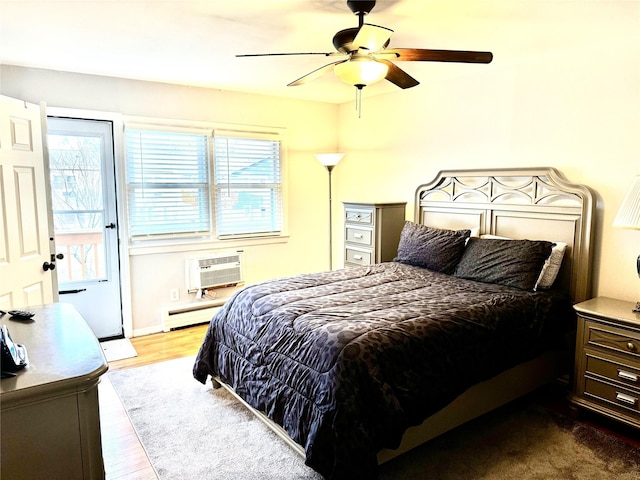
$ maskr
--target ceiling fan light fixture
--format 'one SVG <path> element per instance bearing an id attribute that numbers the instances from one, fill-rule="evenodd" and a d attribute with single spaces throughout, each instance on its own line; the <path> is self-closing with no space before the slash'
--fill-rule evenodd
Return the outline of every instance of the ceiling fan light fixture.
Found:
<path id="1" fill-rule="evenodd" d="M 385 79 L 388 72 L 389 68 L 386 64 L 376 61 L 366 56 L 359 57 L 354 55 L 349 61 L 338 64 L 334 66 L 334 72 L 339 79 L 347 84 L 359 87 L 370 85 Z"/>

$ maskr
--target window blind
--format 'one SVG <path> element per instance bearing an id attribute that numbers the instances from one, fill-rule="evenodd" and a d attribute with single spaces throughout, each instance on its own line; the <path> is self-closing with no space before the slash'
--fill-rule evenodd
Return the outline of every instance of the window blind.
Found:
<path id="1" fill-rule="evenodd" d="M 279 234 L 282 229 L 282 179 L 281 140 L 271 138 L 256 138 L 223 134 L 214 133 L 214 174 L 216 230 L 218 237 L 257 234 Z"/>
<path id="2" fill-rule="evenodd" d="M 126 149 L 129 225 L 131 236 L 181 235 L 211 232 L 211 223 L 209 176 L 209 136 L 202 134 L 186 133 L 141 129 L 126 129 Z"/>

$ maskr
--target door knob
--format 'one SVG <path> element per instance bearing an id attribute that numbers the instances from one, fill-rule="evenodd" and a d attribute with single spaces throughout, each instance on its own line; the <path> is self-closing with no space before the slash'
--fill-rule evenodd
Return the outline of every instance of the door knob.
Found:
<path id="1" fill-rule="evenodd" d="M 44 262 L 42 267 L 45 272 L 49 270 L 54 270 L 56 266 L 54 262 Z"/>
<path id="2" fill-rule="evenodd" d="M 105 228 L 110 229 L 115 229 L 116 227 L 115 223 L 111 222 L 111 223 L 105 226 Z"/>
<path id="3" fill-rule="evenodd" d="M 43 269 L 45 272 L 49 270 L 54 270 L 56 266 L 55 264 L 56 258 L 58 259 L 62 259 L 64 258 L 64 254 L 60 253 L 56 254 L 51 254 L 50 257 L 50 262 L 44 262 L 43 265 Z"/>

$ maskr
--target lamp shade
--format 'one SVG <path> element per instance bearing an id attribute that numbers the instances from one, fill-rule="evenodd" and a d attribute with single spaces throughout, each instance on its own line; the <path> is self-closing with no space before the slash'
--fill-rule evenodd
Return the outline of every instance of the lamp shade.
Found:
<path id="1" fill-rule="evenodd" d="M 361 56 L 354 55 L 350 60 L 334 66 L 334 71 L 337 77 L 342 81 L 348 84 L 356 86 L 366 86 L 383 80 L 386 76 L 389 68 L 386 64 L 376 61 L 365 55 Z"/>
<path id="2" fill-rule="evenodd" d="M 636 229 L 640 229 L 640 175 L 635 176 L 632 184 L 623 201 L 614 221 L 613 226 L 616 227 Z"/>
<path id="3" fill-rule="evenodd" d="M 316 159 L 323 165 L 326 167 L 332 167 L 338 164 L 339 162 L 345 155 L 344 153 L 322 153 L 318 154 L 315 154 Z"/>

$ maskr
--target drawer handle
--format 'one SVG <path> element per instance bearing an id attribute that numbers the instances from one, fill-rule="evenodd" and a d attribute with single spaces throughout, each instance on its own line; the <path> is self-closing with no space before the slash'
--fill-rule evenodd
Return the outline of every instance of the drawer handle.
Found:
<path id="1" fill-rule="evenodd" d="M 624 380 L 630 381 L 635 383 L 638 382 L 638 375 L 637 375 L 633 373 L 622 370 L 618 370 L 618 377 Z"/>
<path id="2" fill-rule="evenodd" d="M 355 237 L 353 238 L 360 239 L 364 238 L 363 234 L 354 234 L 353 236 Z"/>
<path id="3" fill-rule="evenodd" d="M 628 350 L 634 352 L 637 350 L 636 345 L 632 342 L 628 342 L 627 345 L 626 344 Z"/>
<path id="4" fill-rule="evenodd" d="M 357 260 L 361 260 L 363 259 L 362 255 L 354 255 L 354 259 Z"/>
<path id="5" fill-rule="evenodd" d="M 623 393 L 617 392 L 616 393 L 616 400 L 622 403 L 626 403 L 626 404 L 634 406 L 637 404 L 638 399 L 632 396 Z"/>

